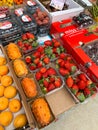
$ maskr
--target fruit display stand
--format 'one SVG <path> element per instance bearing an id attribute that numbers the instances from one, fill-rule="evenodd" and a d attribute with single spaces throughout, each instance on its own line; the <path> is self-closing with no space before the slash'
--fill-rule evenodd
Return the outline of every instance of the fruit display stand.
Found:
<path id="1" fill-rule="evenodd" d="M 54 22 L 65 19 L 70 18 L 77 15 L 78 14 L 84 10 L 85 9 L 78 4 L 72 0 L 68 0 L 68 9 L 60 11 L 53 12 L 49 12 L 47 8 L 38 0 L 36 0 L 40 5 L 50 16 L 52 20 L 52 22 Z"/>

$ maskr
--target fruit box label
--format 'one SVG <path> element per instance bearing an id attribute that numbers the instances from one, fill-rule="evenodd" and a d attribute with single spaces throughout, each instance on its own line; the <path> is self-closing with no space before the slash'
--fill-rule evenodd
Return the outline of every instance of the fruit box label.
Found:
<path id="1" fill-rule="evenodd" d="M 18 17 L 19 16 L 23 15 L 23 9 L 21 8 L 17 9 L 16 8 L 15 13 Z"/>
<path id="2" fill-rule="evenodd" d="M 51 6 L 57 9 L 62 10 L 64 6 L 65 0 L 51 0 L 50 6 Z"/>
<path id="3" fill-rule="evenodd" d="M 30 6 L 35 6 L 37 4 L 35 2 L 31 1 L 27 1 L 27 5 Z"/>
<path id="4" fill-rule="evenodd" d="M 27 15 L 23 15 L 25 16 L 22 16 L 22 21 L 25 22 L 31 22 L 31 18 Z"/>
<path id="5" fill-rule="evenodd" d="M 6 14 L 4 13 L 2 14 L 0 14 L 0 19 L 7 17 L 6 16 Z"/>

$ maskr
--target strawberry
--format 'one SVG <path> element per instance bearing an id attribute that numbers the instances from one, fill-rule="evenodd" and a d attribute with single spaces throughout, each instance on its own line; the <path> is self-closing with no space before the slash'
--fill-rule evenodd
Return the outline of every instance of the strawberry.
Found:
<path id="1" fill-rule="evenodd" d="M 51 76 L 49 80 L 51 81 L 49 82 L 54 82 L 55 80 L 55 76 Z"/>
<path id="2" fill-rule="evenodd" d="M 30 44 L 28 47 L 28 50 L 32 50 L 32 46 Z"/>
<path id="3" fill-rule="evenodd" d="M 80 100 L 78 101 L 83 102 L 85 100 L 85 96 L 84 96 L 83 92 L 78 92 L 76 95 L 76 97 Z"/>
<path id="4" fill-rule="evenodd" d="M 51 40 L 48 40 L 43 43 L 47 46 L 51 46 L 52 44 Z"/>
<path id="5" fill-rule="evenodd" d="M 35 37 L 33 34 L 28 32 L 29 33 L 26 33 L 27 40 L 28 39 L 34 39 Z"/>
<path id="6" fill-rule="evenodd" d="M 43 66 L 43 65 L 41 61 L 37 64 L 37 68 L 39 68 Z"/>
<path id="7" fill-rule="evenodd" d="M 53 53 L 56 53 L 57 52 L 57 48 L 53 48 Z"/>
<path id="8" fill-rule="evenodd" d="M 69 88 L 71 88 L 72 87 L 74 82 L 71 76 L 70 76 L 66 79 L 66 83 Z"/>
<path id="9" fill-rule="evenodd" d="M 29 69 L 31 70 L 35 70 L 36 69 L 36 65 L 32 63 L 31 65 L 30 63 Z"/>
<path id="10" fill-rule="evenodd" d="M 54 68 L 50 67 L 47 71 L 48 71 L 48 75 L 51 76 L 52 75 L 56 75 L 56 72 Z"/>
<path id="11" fill-rule="evenodd" d="M 46 55 L 44 53 L 40 55 L 40 58 L 42 58 Z"/>
<path id="12" fill-rule="evenodd" d="M 60 67 L 59 72 L 62 76 L 68 76 L 69 75 L 69 71 L 67 69 L 61 68 Z"/>
<path id="13" fill-rule="evenodd" d="M 44 63 L 47 64 L 51 61 L 50 60 L 48 57 L 45 57 L 43 60 Z"/>
<path id="14" fill-rule="evenodd" d="M 47 78 L 48 76 L 47 70 L 43 75 L 44 78 Z"/>
<path id="15" fill-rule="evenodd" d="M 46 72 L 48 70 L 44 67 L 43 66 L 40 70 L 40 71 L 42 74 Z"/>
<path id="16" fill-rule="evenodd" d="M 25 34 L 22 35 L 22 40 L 27 40 L 27 35 Z"/>
<path id="17" fill-rule="evenodd" d="M 59 64 L 64 60 L 60 58 L 56 60 L 56 63 Z"/>
<path id="18" fill-rule="evenodd" d="M 62 87 L 61 86 L 61 82 L 59 80 L 55 80 L 54 84 L 56 88 Z"/>
<path id="19" fill-rule="evenodd" d="M 39 46 L 37 49 L 38 52 L 43 53 L 44 51 L 44 47 L 43 46 Z"/>
<path id="20" fill-rule="evenodd" d="M 57 41 L 54 37 L 52 40 L 53 43 L 57 42 Z"/>
<path id="21" fill-rule="evenodd" d="M 32 61 L 30 56 L 26 56 L 25 60 L 27 64 L 28 62 L 28 64 L 31 63 L 31 61 Z"/>
<path id="22" fill-rule="evenodd" d="M 87 81 L 87 79 L 85 75 L 85 74 L 82 73 L 78 75 L 79 78 L 84 81 Z"/>
<path id="23" fill-rule="evenodd" d="M 55 85 L 52 83 L 51 82 L 48 86 L 47 91 L 48 89 L 48 92 L 54 89 L 55 89 Z"/>
<path id="24" fill-rule="evenodd" d="M 22 49 L 24 53 L 28 50 L 26 49 L 28 48 L 24 47 Z"/>
<path id="25" fill-rule="evenodd" d="M 64 67 L 65 64 L 64 59 L 61 63 L 60 61 L 60 67 Z"/>
<path id="26" fill-rule="evenodd" d="M 44 79 L 43 83 L 46 88 L 48 87 L 49 83 L 50 82 L 46 79 Z"/>
<path id="27" fill-rule="evenodd" d="M 73 84 L 71 91 L 72 91 L 75 96 L 79 90 L 78 86 L 75 84 Z"/>
<path id="28" fill-rule="evenodd" d="M 40 56 L 40 52 L 37 52 L 37 51 L 33 53 L 32 56 L 32 57 L 39 58 Z"/>
<path id="29" fill-rule="evenodd" d="M 92 81 L 91 80 L 87 80 L 86 82 L 87 86 L 91 85 L 92 83 Z"/>
<path id="30" fill-rule="evenodd" d="M 59 47 L 60 46 L 60 42 L 56 41 L 55 43 L 54 41 L 54 47 Z"/>
<path id="31" fill-rule="evenodd" d="M 85 88 L 84 91 L 85 96 L 87 97 L 91 96 L 91 93 L 89 88 Z"/>
<path id="32" fill-rule="evenodd" d="M 34 63 L 37 65 L 39 63 L 40 59 L 38 58 L 37 58 L 33 60 L 33 64 Z"/>
<path id="33" fill-rule="evenodd" d="M 62 59 L 66 58 L 66 57 L 65 53 L 62 53 L 58 56 Z"/>
<path id="34" fill-rule="evenodd" d="M 29 47 L 29 43 L 27 42 L 23 44 L 25 45 L 24 46 L 27 48 Z"/>
<path id="35" fill-rule="evenodd" d="M 17 43 L 19 47 L 23 47 L 25 45 L 21 42 L 23 41 L 18 41 Z"/>
<path id="36" fill-rule="evenodd" d="M 84 80 L 80 80 L 77 84 L 80 90 L 83 90 L 86 86 L 86 82 Z"/>
<path id="37" fill-rule="evenodd" d="M 35 76 L 37 80 L 40 80 L 42 78 L 42 74 L 40 72 L 36 72 Z"/>

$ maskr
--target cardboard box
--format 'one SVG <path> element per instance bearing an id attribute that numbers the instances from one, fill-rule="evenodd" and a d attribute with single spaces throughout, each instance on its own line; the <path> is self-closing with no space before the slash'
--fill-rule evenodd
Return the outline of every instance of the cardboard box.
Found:
<path id="1" fill-rule="evenodd" d="M 67 10 L 53 12 L 49 12 L 45 6 L 43 6 L 43 4 L 38 0 L 36 0 L 37 4 L 38 2 L 39 4 L 50 16 L 52 20 L 52 23 L 57 21 L 70 18 L 77 15 L 85 9 L 79 5 L 79 4 L 72 0 L 68 0 L 68 2 L 69 6 Z"/>
<path id="2" fill-rule="evenodd" d="M 76 105 L 76 101 L 77 100 L 73 99 L 72 95 L 70 95 L 66 88 L 65 89 L 65 85 L 63 88 L 56 92 L 51 94 L 52 95 L 47 95 L 46 98 L 50 106 L 53 113 L 56 117 L 63 113 L 64 112 L 68 111 L 70 109 Z"/>

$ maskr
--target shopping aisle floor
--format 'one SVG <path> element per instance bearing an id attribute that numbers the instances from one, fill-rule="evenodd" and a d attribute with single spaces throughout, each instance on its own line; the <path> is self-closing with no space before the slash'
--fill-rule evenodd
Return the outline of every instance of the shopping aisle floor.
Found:
<path id="1" fill-rule="evenodd" d="M 47 127 L 43 129 L 46 130 L 98 130 L 98 95 L 95 97 L 94 97 L 87 102 L 86 104 L 82 104 L 77 106 L 74 108 L 73 108 L 66 113 L 64 113 L 60 116 L 58 121 L 54 123 L 53 123 Z"/>

